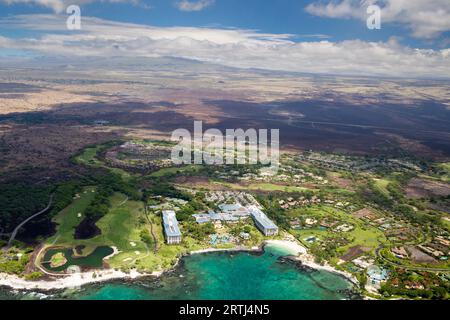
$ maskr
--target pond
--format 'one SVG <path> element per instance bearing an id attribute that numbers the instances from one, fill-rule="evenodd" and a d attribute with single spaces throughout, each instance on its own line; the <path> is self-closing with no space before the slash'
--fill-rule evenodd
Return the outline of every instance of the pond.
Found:
<path id="1" fill-rule="evenodd" d="M 42 266 L 49 271 L 56 272 L 61 272 L 66 271 L 67 267 L 75 265 L 84 268 L 101 268 L 103 265 L 103 259 L 111 254 L 115 251 L 111 247 L 105 246 L 100 246 L 95 249 L 92 253 L 86 256 L 81 257 L 74 255 L 74 248 L 52 248 L 46 251 L 43 259 Z M 51 264 L 51 260 L 56 254 L 59 260 L 64 263 L 53 266 Z M 60 259 L 62 253 L 66 261 Z"/>

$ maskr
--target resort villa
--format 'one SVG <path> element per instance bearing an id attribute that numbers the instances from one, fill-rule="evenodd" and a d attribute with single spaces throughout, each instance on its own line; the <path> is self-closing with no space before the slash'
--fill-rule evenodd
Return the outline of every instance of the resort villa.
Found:
<path id="1" fill-rule="evenodd" d="M 257 228 L 266 236 L 273 236 L 278 234 L 278 228 L 260 209 L 255 206 L 249 206 L 248 209 L 249 210 Z"/>
<path id="2" fill-rule="evenodd" d="M 249 210 L 245 207 L 241 205 L 236 203 L 237 204 L 222 204 L 217 207 L 221 210 L 217 212 L 211 210 L 206 213 L 194 214 L 193 216 L 199 224 L 211 222 L 216 223 L 216 222 L 237 223 L 242 220 L 247 219 L 250 215 Z"/>
<path id="3" fill-rule="evenodd" d="M 201 224 L 211 222 L 215 224 L 223 222 L 232 224 L 247 219 L 251 216 L 257 228 L 266 236 L 273 236 L 278 234 L 279 230 L 277 226 L 261 211 L 258 206 L 254 205 L 243 206 L 237 202 L 233 204 L 222 204 L 218 205 L 219 213 L 211 210 L 206 213 L 193 214 L 193 216 L 196 220 L 197 223 Z"/>
<path id="4" fill-rule="evenodd" d="M 218 206 L 220 210 L 224 213 L 237 217 L 247 217 L 250 215 L 249 210 L 245 207 L 238 203 L 234 203 L 236 204 L 222 204 Z"/>
<path id="5" fill-rule="evenodd" d="M 179 228 L 178 222 L 176 218 L 176 215 L 174 211 L 164 211 L 162 212 L 163 216 L 163 222 L 164 228 L 167 244 L 177 244 L 181 243 L 181 232 Z"/>
<path id="6" fill-rule="evenodd" d="M 388 281 L 386 280 L 390 277 L 388 275 L 388 271 L 379 267 L 375 265 L 370 265 L 367 270 L 367 274 L 369 278 L 370 283 L 376 287 L 380 287 L 381 282 Z"/>

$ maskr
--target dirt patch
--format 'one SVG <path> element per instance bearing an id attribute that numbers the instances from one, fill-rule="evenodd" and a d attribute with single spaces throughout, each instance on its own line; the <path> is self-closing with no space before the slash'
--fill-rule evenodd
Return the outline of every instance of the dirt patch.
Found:
<path id="1" fill-rule="evenodd" d="M 450 195 L 450 185 L 442 182 L 433 181 L 417 178 L 412 178 L 405 189 L 407 197 L 416 199 L 423 198 L 427 198 L 435 196 L 446 196 Z"/>
<path id="2" fill-rule="evenodd" d="M 345 189 L 350 190 L 354 190 L 353 185 L 354 187 L 354 182 L 349 179 L 344 178 L 333 175 L 333 176 L 330 177 L 331 181 L 339 187 Z"/>
<path id="3" fill-rule="evenodd" d="M 347 261 L 351 261 L 357 257 L 371 250 L 371 248 L 369 247 L 364 247 L 359 245 L 357 246 L 356 246 L 349 248 L 348 252 L 342 256 L 341 257 L 340 259 L 349 262 Z"/>
<path id="4" fill-rule="evenodd" d="M 374 220 L 378 218 L 378 215 L 370 209 L 369 208 L 365 208 L 358 211 L 352 213 L 352 215 L 353 215 L 358 218 L 365 218 L 370 220 Z"/>
<path id="5" fill-rule="evenodd" d="M 450 203 L 436 203 L 438 204 L 433 203 L 429 203 L 427 206 L 427 208 L 438 211 L 446 212 L 446 213 L 450 214 Z"/>
<path id="6" fill-rule="evenodd" d="M 407 249 L 407 250 L 410 254 L 412 261 L 416 263 L 435 263 L 436 261 L 434 258 L 418 249 L 418 248 L 412 246 L 408 246 Z"/>
<path id="7" fill-rule="evenodd" d="M 213 184 L 211 184 L 208 177 L 202 176 L 180 176 L 175 179 L 175 184 L 182 186 L 182 187 L 191 188 L 193 187 L 198 189 L 203 188 L 208 188 L 208 190 L 220 190 L 224 188 L 219 185 Z"/>

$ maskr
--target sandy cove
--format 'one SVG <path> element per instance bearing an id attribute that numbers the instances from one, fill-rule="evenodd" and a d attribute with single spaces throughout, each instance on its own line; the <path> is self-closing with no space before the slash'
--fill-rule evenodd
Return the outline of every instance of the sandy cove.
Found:
<path id="1" fill-rule="evenodd" d="M 199 254 L 217 252 L 227 252 L 246 251 L 251 252 L 262 251 L 265 245 L 271 245 L 279 247 L 284 249 L 288 251 L 293 260 L 300 262 L 304 266 L 317 270 L 322 270 L 337 274 L 345 278 L 352 283 L 357 286 L 359 286 L 359 282 L 351 273 L 339 270 L 328 264 L 321 265 L 315 262 L 314 256 L 308 253 L 306 248 L 297 241 L 294 237 L 287 236 L 282 240 L 268 240 L 263 243 L 260 247 L 254 247 L 250 249 L 244 248 L 220 249 L 214 249 L 214 248 L 202 250 L 191 252 L 191 254 Z"/>
<path id="2" fill-rule="evenodd" d="M 44 280 L 32 281 L 26 280 L 15 275 L 0 273 L 0 286 L 6 286 L 18 290 L 41 290 L 45 291 L 71 288 L 75 288 L 89 284 L 121 279 L 126 280 L 131 280 L 148 276 L 159 277 L 166 271 L 161 271 L 150 273 L 140 273 L 134 270 L 127 273 L 112 269 L 105 270 L 97 270 L 69 275 L 60 275 L 51 280 Z M 299 261 L 303 265 L 318 270 L 325 270 L 343 276 L 354 284 L 358 285 L 357 279 L 350 273 L 338 270 L 328 265 L 321 265 L 314 262 L 314 257 L 307 252 L 306 248 L 301 245 L 295 238 L 287 237 L 283 240 L 269 240 L 264 242 L 261 246 L 249 248 L 240 247 L 227 249 L 217 249 L 213 248 L 191 252 L 190 254 L 200 254 L 216 252 L 233 252 L 246 251 L 251 252 L 262 251 L 265 245 L 272 245 L 283 249 L 287 251 L 293 260 Z"/>
<path id="3" fill-rule="evenodd" d="M 339 270 L 330 265 L 326 264 L 322 265 L 315 262 L 314 256 L 308 253 L 306 248 L 299 243 L 294 237 L 288 237 L 283 240 L 270 240 L 265 242 L 266 244 L 270 244 L 281 247 L 287 249 L 292 252 L 292 256 L 293 260 L 300 262 L 304 266 L 317 270 L 324 270 L 333 273 L 338 274 L 344 277 L 355 285 L 359 286 L 359 282 L 351 273 Z"/>

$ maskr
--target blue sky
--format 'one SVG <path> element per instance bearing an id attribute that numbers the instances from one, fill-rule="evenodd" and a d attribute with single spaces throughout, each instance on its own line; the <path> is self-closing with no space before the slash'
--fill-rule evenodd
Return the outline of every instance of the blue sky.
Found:
<path id="1" fill-rule="evenodd" d="M 139 4 L 94 2 L 80 5 L 83 15 L 97 17 L 110 20 L 157 26 L 169 26 L 216 27 L 254 29 L 270 33 L 288 33 L 294 35 L 293 40 L 297 41 L 319 39 L 316 35 L 322 35 L 334 41 L 357 39 L 368 41 L 386 41 L 391 37 L 395 36 L 405 45 L 423 48 L 438 48 L 442 39 L 448 38 L 449 33 L 443 33 L 441 37 L 432 41 L 411 37 L 405 26 L 388 23 L 383 24 L 381 30 L 367 30 L 365 21 L 350 19 L 333 19 L 315 16 L 307 12 L 305 8 L 314 1 L 304 0 L 217 0 L 211 5 L 202 10 L 188 12 L 179 10 L 176 6 L 176 0 L 142 0 Z M 22 14 L 53 13 L 53 9 L 29 3 L 20 3 L 8 4 L 0 1 L 0 17 Z M 8 34 L 11 35 L 11 29 Z"/>
<path id="2" fill-rule="evenodd" d="M 450 78 L 450 48 L 450 0 L 411 0 L 400 2 L 396 0 L 0 0 L 0 54 L 5 55 L 31 56 L 37 53 L 48 55 L 91 55 L 97 54 L 109 55 L 174 56 L 241 67 L 250 67 L 286 70 L 353 73 L 366 72 L 377 75 L 386 74 L 432 74 L 432 68 Z M 78 4 L 81 8 L 83 30 L 79 32 L 69 32 L 65 29 L 66 7 L 71 4 Z M 369 4 L 377 4 L 381 7 L 382 30 L 369 30 L 366 26 L 366 9 Z M 275 60 L 283 55 L 285 60 Z M 324 60 L 330 64 L 324 66 Z"/>

